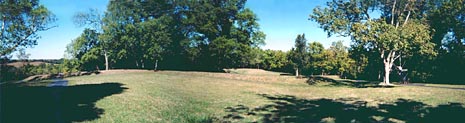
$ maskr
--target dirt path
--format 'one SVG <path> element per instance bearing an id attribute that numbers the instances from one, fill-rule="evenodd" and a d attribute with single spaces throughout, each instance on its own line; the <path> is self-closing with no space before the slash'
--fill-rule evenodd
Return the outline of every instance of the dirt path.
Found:
<path id="1" fill-rule="evenodd" d="M 68 84 L 68 80 L 58 79 L 54 79 L 53 82 L 46 86 L 49 87 L 61 87 L 69 85 Z"/>
<path id="2" fill-rule="evenodd" d="M 64 121 L 63 118 L 62 114 L 63 112 L 62 98 L 62 94 L 65 88 L 61 88 L 64 87 L 66 87 L 68 84 L 68 80 L 60 79 L 54 79 L 52 83 L 51 83 L 46 87 L 54 87 L 54 88 L 51 92 L 52 96 L 54 97 L 54 101 L 52 101 L 56 104 L 54 104 L 55 106 L 50 110 L 54 110 L 55 113 L 53 114 L 56 122 L 58 123 L 62 123 Z M 55 88 L 55 87 L 59 87 L 60 88 Z"/>

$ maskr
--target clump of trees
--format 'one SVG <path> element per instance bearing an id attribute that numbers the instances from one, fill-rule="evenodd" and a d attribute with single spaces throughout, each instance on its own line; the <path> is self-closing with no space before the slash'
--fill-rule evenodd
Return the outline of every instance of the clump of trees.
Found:
<path id="1" fill-rule="evenodd" d="M 75 22 L 79 25 L 88 27 L 81 36 L 75 39 L 68 47 L 68 53 L 71 58 L 77 60 L 81 69 L 90 70 L 96 70 L 101 68 L 102 61 L 106 64 L 106 69 L 113 68 L 164 69 L 182 69 L 221 70 L 225 68 L 258 66 L 261 59 L 257 50 L 259 46 L 264 44 L 265 34 L 260 30 L 256 15 L 249 9 L 245 8 L 245 0 L 195 1 L 110 1 L 108 8 L 103 15 L 95 10 L 75 14 Z"/>
<path id="2" fill-rule="evenodd" d="M 293 48 L 289 51 L 285 52 L 278 50 L 263 50 L 263 58 L 262 63 L 263 69 L 285 72 L 293 73 L 297 76 L 302 75 L 340 75 L 341 77 L 352 78 L 357 78 L 357 73 L 355 65 L 356 65 L 355 60 L 351 58 L 348 51 L 348 47 L 344 46 L 342 41 L 337 41 L 333 42 L 329 48 L 325 48 L 321 43 L 317 42 L 313 42 L 307 43 L 304 35 L 298 35 L 296 39 L 296 47 L 300 48 Z"/>
<path id="3" fill-rule="evenodd" d="M 362 70 L 368 74 L 372 75 L 379 74 L 378 79 L 382 79 L 384 84 L 390 84 L 390 75 L 394 67 L 399 66 L 403 66 L 409 68 L 410 75 L 416 80 L 424 81 L 438 79 L 444 82 L 462 71 L 454 68 L 464 68 L 463 64 L 459 63 L 452 65 L 446 62 L 460 61 L 464 61 L 465 55 L 462 49 L 456 47 L 463 47 L 464 34 L 463 29 L 465 21 L 463 18 L 465 5 L 463 0 L 451 1 L 447 0 L 441 1 L 413 0 L 364 1 L 362 0 L 334 0 L 327 3 L 327 7 L 316 7 L 310 17 L 310 19 L 319 23 L 321 28 L 328 32 L 328 36 L 337 35 L 348 36 L 352 38 L 351 54 L 356 57 L 356 63 L 365 68 L 356 68 Z M 455 57 L 454 60 L 444 58 L 453 54 L 460 57 Z M 373 13 L 380 13 L 380 16 L 373 16 Z M 446 63 L 450 65 L 440 65 Z"/>

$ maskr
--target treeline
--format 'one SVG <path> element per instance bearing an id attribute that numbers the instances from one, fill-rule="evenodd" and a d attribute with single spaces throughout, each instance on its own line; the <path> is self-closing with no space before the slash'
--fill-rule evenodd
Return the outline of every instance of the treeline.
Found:
<path id="1" fill-rule="evenodd" d="M 74 18 L 75 22 L 79 25 L 87 27 L 87 29 L 67 47 L 68 57 L 80 64 L 79 68 L 85 70 L 93 70 L 102 69 L 106 67 L 111 69 L 126 68 L 149 69 L 166 69 L 199 70 L 217 71 L 225 68 L 248 67 L 255 63 L 252 60 L 257 56 L 252 51 L 264 44 L 265 34 L 261 31 L 257 22 L 258 18 L 251 10 L 244 7 L 246 0 L 223 0 L 179 1 L 175 0 L 169 1 L 154 1 L 138 0 L 132 1 L 119 0 L 115 1 L 110 1 L 104 14 L 94 10 L 86 12 L 77 13 Z"/>
<path id="2" fill-rule="evenodd" d="M 23 62 L 23 65 L 15 67 L 13 66 L 3 66 L 1 70 L 2 78 L 0 78 L 0 82 L 14 80 L 19 80 L 35 75 L 44 75 L 42 74 L 51 75 L 49 76 L 54 75 L 61 73 L 71 74 L 71 73 L 75 72 L 79 72 L 77 69 L 73 70 L 69 70 L 70 66 L 65 66 L 64 64 L 60 64 L 44 63 L 36 65 L 30 64 L 27 62 Z"/>
<path id="3" fill-rule="evenodd" d="M 197 1 L 110 1 L 106 11 L 102 13 L 95 10 L 75 14 L 75 23 L 88 28 L 67 47 L 70 60 L 65 62 L 79 65 L 76 69 L 87 70 L 127 68 L 150 69 L 166 69 L 218 71 L 224 68 L 236 68 L 240 67 L 261 68 L 307 75 L 314 74 L 335 74 L 351 78 L 374 80 L 382 80 L 389 85 L 389 78 L 395 79 L 397 72 L 396 68 L 400 66 L 405 70 L 410 81 L 450 83 L 461 83 L 465 81 L 460 75 L 465 72 L 464 24 L 464 0 L 450 1 L 416 1 L 398 0 L 398 2 L 388 1 L 359 1 L 355 0 L 339 1 L 335 0 L 328 3 L 326 8 L 315 8 L 309 19 L 318 22 L 321 28 L 328 32 L 328 36 L 339 35 L 351 37 L 351 47 L 345 47 L 339 42 L 335 42 L 327 49 L 317 42 L 307 43 L 304 35 L 299 35 L 296 39 L 296 44 L 292 50 L 287 52 L 268 50 L 262 50 L 258 47 L 264 44 L 265 34 L 260 30 L 256 15 L 249 9 L 245 8 L 246 0 L 214 1 L 205 0 Z M 371 17 L 369 12 L 379 12 L 381 17 Z"/>
<path id="4" fill-rule="evenodd" d="M 336 35 L 350 37 L 351 41 L 351 47 L 344 47 L 340 41 L 334 42 L 329 48 L 325 48 L 318 42 L 308 43 L 304 35 L 298 35 L 295 41 L 295 46 L 289 51 L 261 50 L 259 46 L 264 45 L 265 35 L 260 29 L 257 16 L 249 9 L 245 8 L 246 0 L 174 0 L 162 1 L 140 0 L 114 0 L 109 2 L 107 9 L 103 12 L 93 9 L 75 14 L 74 21 L 77 25 L 86 27 L 82 34 L 71 42 L 67 47 L 67 55 L 61 66 L 66 67 L 64 72 L 84 70 L 89 71 L 124 68 L 194 70 L 220 71 L 224 68 L 259 68 L 305 75 L 334 74 L 349 78 L 379 80 L 389 85 L 389 81 L 398 77 L 396 69 L 402 67 L 411 82 L 459 83 L 464 85 L 465 77 L 460 76 L 465 72 L 465 0 L 395 0 L 383 1 L 343 0 L 332 0 L 322 7 L 316 7 L 310 15 L 309 20 L 317 22 L 322 29 L 327 32 L 329 36 Z M 9 2 L 1 2 L 2 6 L 10 8 L 0 12 L 8 16 L 4 21 L 13 26 L 8 26 L 2 32 L 2 46 L 0 54 L 2 73 L 3 78 L 8 57 L 11 52 L 37 44 L 37 32 L 51 28 L 48 24 L 54 22 L 53 14 L 42 5 L 13 0 Z M 14 11 L 22 7 L 29 11 Z M 21 31 L 15 27 L 24 27 L 27 31 Z M 15 22 L 29 22 L 30 19 L 37 19 L 28 23 L 12 23 Z M 380 13 L 376 17 L 371 13 Z"/>
<path id="5" fill-rule="evenodd" d="M 339 75 L 344 78 L 358 78 L 355 63 L 353 59 L 349 57 L 348 47 L 344 46 L 342 41 L 333 42 L 329 48 L 325 48 L 321 43 L 317 42 L 307 42 L 304 34 L 298 36 L 295 47 L 289 51 L 285 52 L 278 50 L 258 50 L 259 54 L 262 54 L 255 58 L 259 59 L 255 67 L 268 70 L 284 72 L 291 73 L 298 75 Z"/>

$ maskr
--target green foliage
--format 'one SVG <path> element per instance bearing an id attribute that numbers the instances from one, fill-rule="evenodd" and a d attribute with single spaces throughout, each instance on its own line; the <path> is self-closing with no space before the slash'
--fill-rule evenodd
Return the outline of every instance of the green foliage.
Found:
<path id="1" fill-rule="evenodd" d="M 353 66 L 354 68 L 355 61 L 349 57 L 348 48 L 344 46 L 343 45 L 342 41 L 336 41 L 338 42 L 333 42 L 329 49 L 324 49 L 323 45 L 321 43 L 315 42 L 309 43 L 309 56 L 311 60 L 311 62 L 305 67 L 308 69 L 309 73 L 313 75 L 315 74 L 319 74 L 326 75 L 324 74 L 335 75 L 339 75 L 342 77 L 348 77 L 352 78 L 355 76 L 354 73 Z"/>
<path id="2" fill-rule="evenodd" d="M 305 34 L 300 35 L 299 33 L 295 41 L 295 47 L 291 49 L 290 53 L 289 54 L 289 58 L 296 71 L 296 75 L 298 76 L 299 75 L 298 71 L 303 69 L 303 68 L 308 62 L 307 51 L 308 53 L 307 41 L 305 38 Z"/>
<path id="3" fill-rule="evenodd" d="M 161 61 L 160 68 L 179 69 L 199 69 L 220 70 L 223 68 L 255 66 L 259 64 L 260 58 L 254 59 L 257 54 L 255 48 L 264 44 L 265 34 L 259 30 L 258 17 L 249 9 L 244 8 L 245 0 L 234 0 L 228 1 L 224 0 L 216 1 L 206 1 L 173 1 L 169 2 L 157 1 L 110 1 L 108 8 L 103 18 L 99 19 L 101 16 L 94 14 L 77 13 L 75 16 L 75 22 L 80 25 L 89 25 L 98 29 L 102 29 L 99 39 L 102 44 L 99 51 L 104 51 L 110 60 L 113 68 L 152 68 L 147 66 L 157 66 L 157 61 Z M 93 24 L 94 20 L 99 23 Z"/>
<path id="4" fill-rule="evenodd" d="M 433 81 L 443 83 L 461 83 L 465 82 L 465 78 L 461 77 L 461 73 L 465 72 L 463 68 L 465 67 L 465 48 L 464 44 L 465 34 L 465 21 L 463 18 L 465 15 L 465 0 L 442 0 L 434 3 L 430 3 L 431 9 L 429 9 L 427 19 L 433 33 L 432 41 L 436 44 L 435 49 L 439 51 L 437 57 L 416 57 L 411 59 L 415 61 L 413 62 L 421 64 L 421 66 L 417 64 L 411 66 L 416 70 L 413 76 L 420 76 L 422 77 L 414 80 L 419 81 Z M 423 66 L 432 66 L 430 67 L 421 67 Z"/>
<path id="5" fill-rule="evenodd" d="M 67 47 L 67 51 L 66 51 L 71 58 L 75 58 L 79 61 L 79 65 L 81 69 L 90 71 L 94 70 L 98 70 L 99 66 L 101 66 L 103 56 L 101 55 L 104 53 L 101 53 L 102 45 L 98 38 L 99 34 L 94 30 L 89 29 L 85 29 L 83 33 L 77 38 L 70 43 Z"/>
<path id="6" fill-rule="evenodd" d="M 279 50 L 264 50 L 263 53 L 263 66 L 265 69 L 272 70 L 284 71 L 283 68 L 284 70 L 286 66 L 289 65 L 289 62 L 287 58 L 287 53 Z"/>
<path id="7" fill-rule="evenodd" d="M 424 2 L 420 1 L 409 1 L 405 0 L 393 1 L 360 1 L 354 0 L 346 1 L 338 0 L 340 1 L 333 0 L 332 2 L 328 2 L 327 7 L 323 9 L 319 7 L 315 8 L 313 12 L 310 16 L 310 19 L 319 23 L 321 28 L 328 32 L 328 36 L 335 34 L 346 36 L 350 36 L 354 43 L 352 47 L 366 49 L 363 51 L 374 53 L 378 53 L 378 58 L 382 59 L 382 63 L 384 64 L 384 80 L 385 84 L 389 84 L 389 75 L 391 71 L 391 68 L 396 60 L 401 57 L 408 57 L 414 54 L 429 55 L 435 55 L 434 44 L 430 42 L 431 37 L 430 35 L 429 26 L 425 24 L 421 14 L 424 10 Z M 376 19 L 371 19 L 368 10 L 376 11 L 377 8 L 381 13 L 381 17 Z M 368 55 L 371 57 L 377 55 Z"/>
<path id="8" fill-rule="evenodd" d="M 18 48 L 25 48 L 37 45 L 37 41 L 40 37 L 37 33 L 41 31 L 45 31 L 53 27 L 48 25 L 52 23 L 57 20 L 52 13 L 44 6 L 39 4 L 39 0 L 32 0 L 28 1 L 22 0 L 2 0 L 0 3 L 0 27 L 0 58 L 13 52 Z"/>
<path id="9" fill-rule="evenodd" d="M 64 59 L 62 66 L 63 69 L 62 70 L 63 73 L 67 74 L 77 72 L 81 69 L 79 68 L 80 66 L 79 61 L 76 59 Z"/>

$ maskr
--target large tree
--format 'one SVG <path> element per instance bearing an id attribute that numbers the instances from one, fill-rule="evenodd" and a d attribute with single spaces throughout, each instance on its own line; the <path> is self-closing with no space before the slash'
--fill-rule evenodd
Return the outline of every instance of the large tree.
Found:
<path id="1" fill-rule="evenodd" d="M 45 31 L 56 26 L 49 25 L 56 20 L 55 16 L 44 6 L 39 4 L 39 0 L 2 0 L 0 3 L 0 57 L 3 57 L 15 51 L 19 48 L 25 48 L 37 45 L 37 41 L 40 37 L 37 33 L 41 31 Z"/>
<path id="2" fill-rule="evenodd" d="M 460 75 L 465 72 L 464 68 L 465 66 L 465 0 L 442 0 L 440 1 L 430 3 L 431 6 L 429 12 L 428 18 L 428 22 L 431 26 L 431 30 L 433 30 L 433 34 L 432 41 L 436 44 L 435 48 L 439 51 L 438 57 L 434 58 L 426 57 L 427 58 L 420 57 L 416 57 L 411 60 L 415 60 L 415 64 L 411 64 L 412 67 L 416 67 L 420 70 L 415 75 L 422 77 L 418 79 L 424 82 L 427 78 L 430 81 L 434 81 L 444 83 L 451 83 L 464 82 L 465 78 Z M 423 64 L 433 66 L 432 68 L 422 67 L 418 64 Z"/>
<path id="3" fill-rule="evenodd" d="M 87 34 L 88 34 L 90 30 L 95 30 L 92 32 L 95 32 L 97 36 L 103 33 L 103 29 L 101 28 L 106 25 L 105 24 L 103 20 L 104 15 L 99 11 L 96 9 L 89 9 L 89 11 L 83 12 L 77 12 L 73 17 L 73 21 L 77 26 L 82 27 L 86 27 L 87 29 L 82 33 Z M 103 36 L 98 37 L 94 40 L 100 44 L 94 46 L 100 46 L 98 47 L 94 47 L 93 51 L 95 52 L 93 53 L 99 53 L 103 54 L 105 61 L 105 70 L 109 70 L 109 58 L 108 47 L 109 41 L 105 39 L 107 38 L 106 37 L 102 35 Z M 80 47 L 78 46 L 77 46 L 75 47 Z"/>
<path id="4" fill-rule="evenodd" d="M 285 66 L 289 64 L 289 61 L 288 61 L 286 52 L 284 52 L 280 50 L 270 50 L 268 49 L 263 51 L 263 68 L 270 70 L 283 70 Z"/>
<path id="5" fill-rule="evenodd" d="M 251 61 L 254 56 L 253 49 L 264 43 L 265 34 L 261 32 L 258 24 L 256 15 L 249 9 L 245 8 L 245 0 L 211 0 L 189 1 L 148 1 L 138 0 L 134 1 L 110 1 L 104 20 L 103 37 L 112 42 L 109 48 L 113 51 L 112 56 L 114 56 L 113 62 L 115 67 L 122 67 L 143 68 L 151 60 L 157 67 L 160 59 L 160 67 L 175 69 L 192 68 L 215 70 L 221 70 L 221 68 L 230 67 L 247 66 L 251 64 Z"/>
<path id="6" fill-rule="evenodd" d="M 328 36 L 335 34 L 346 36 L 350 36 L 353 41 L 353 47 L 363 47 L 367 52 L 374 51 L 378 54 L 378 58 L 382 59 L 384 66 L 384 77 L 382 85 L 390 85 L 389 75 L 396 60 L 403 56 L 408 56 L 414 53 L 435 55 L 434 49 L 434 43 L 430 42 L 431 37 L 428 25 L 425 23 L 424 19 L 422 19 L 426 2 L 421 0 L 398 0 L 376 1 L 352 0 L 333 0 L 332 2 L 328 2 L 326 8 L 316 7 L 310 17 L 310 19 L 319 23 L 321 28 L 328 32 Z M 371 12 L 378 12 L 381 14 L 379 18 L 372 18 L 370 11 Z"/>
<path id="7" fill-rule="evenodd" d="M 291 49 L 289 56 L 290 60 L 294 67 L 296 76 L 299 76 L 299 71 L 301 72 L 306 64 L 308 63 L 308 58 L 307 51 L 308 53 L 307 41 L 304 34 L 300 35 L 300 33 L 295 40 L 295 47 Z"/>
<path id="8" fill-rule="evenodd" d="M 80 64 L 79 67 L 83 68 L 82 69 L 90 71 L 95 70 L 99 70 L 101 62 L 102 56 L 102 49 L 101 51 L 102 46 L 102 42 L 100 42 L 98 38 L 99 36 L 99 32 L 98 34 L 95 30 L 89 29 L 85 29 L 81 35 L 75 39 L 69 44 L 68 44 L 66 52 L 67 52 L 69 56 L 78 60 Z"/>

